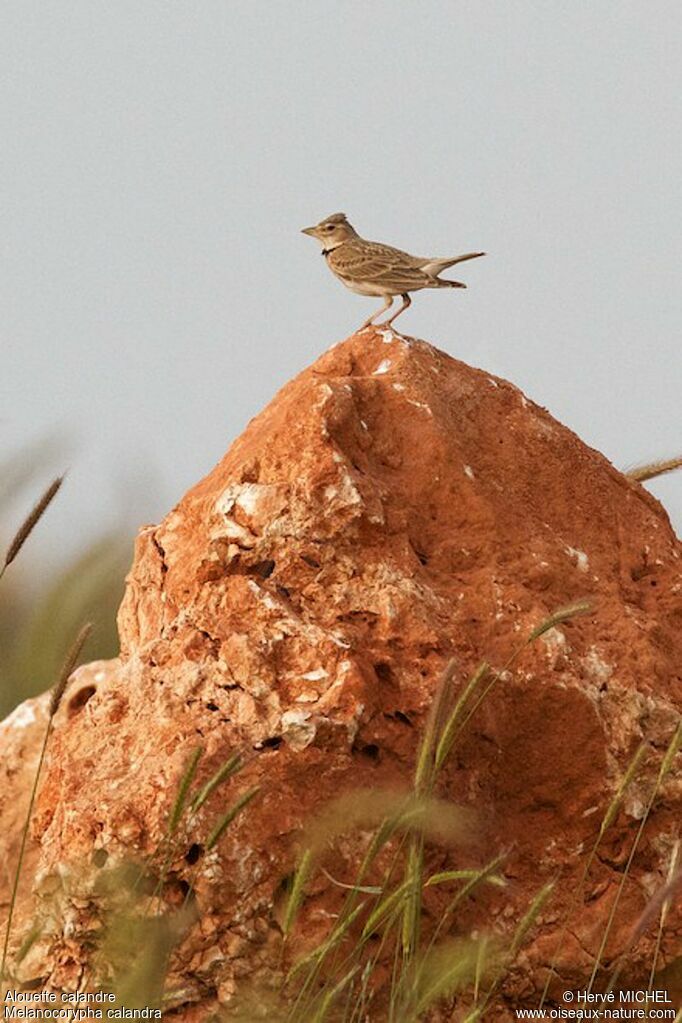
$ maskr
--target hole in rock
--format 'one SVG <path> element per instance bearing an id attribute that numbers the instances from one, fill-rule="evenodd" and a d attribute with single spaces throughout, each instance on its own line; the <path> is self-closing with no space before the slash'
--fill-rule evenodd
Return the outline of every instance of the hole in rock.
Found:
<path id="1" fill-rule="evenodd" d="M 279 594 L 286 599 L 290 598 L 290 593 L 289 589 L 281 585 L 277 585 L 276 589 Z"/>
<path id="2" fill-rule="evenodd" d="M 374 665 L 374 669 L 377 677 L 380 681 L 387 683 L 392 682 L 392 672 L 388 663 L 384 662 L 379 662 Z"/>
<path id="3" fill-rule="evenodd" d="M 103 867 L 107 861 L 109 855 L 106 849 L 102 848 L 96 848 L 92 854 L 92 863 L 98 868 Z"/>
<path id="4" fill-rule="evenodd" d="M 70 698 L 68 704 L 68 715 L 71 717 L 79 713 L 96 692 L 96 686 L 92 685 L 88 685 L 83 687 Z"/>
<path id="5" fill-rule="evenodd" d="M 283 737 L 279 735 L 269 737 L 257 744 L 255 748 L 266 749 L 277 749 L 282 745 Z"/>
<path id="6" fill-rule="evenodd" d="M 367 744 L 361 745 L 354 747 L 356 752 L 365 757 L 373 761 L 378 761 L 380 753 L 379 745 L 372 743 Z"/>
<path id="7" fill-rule="evenodd" d="M 192 865 L 196 863 L 202 854 L 204 850 L 202 845 L 197 843 L 193 843 L 188 850 L 185 856 L 185 860 L 188 864 Z"/>
<path id="8" fill-rule="evenodd" d="M 292 872 L 282 877 L 275 890 L 274 895 L 275 900 L 279 896 L 288 894 L 291 890 L 295 874 Z"/>
<path id="9" fill-rule="evenodd" d="M 251 566 L 250 572 L 264 579 L 268 578 L 273 572 L 275 568 L 275 561 L 271 559 L 267 559 Z"/>
<path id="10" fill-rule="evenodd" d="M 407 714 L 399 710 L 396 710 L 390 713 L 385 713 L 385 717 L 388 719 L 394 719 L 405 725 L 409 727 L 413 727 L 413 723 Z"/>
<path id="11" fill-rule="evenodd" d="M 212 702 L 207 702 L 206 706 L 209 711 L 217 711 L 220 709 L 219 708 L 216 704 Z"/>
<path id="12" fill-rule="evenodd" d="M 163 887 L 163 896 L 165 901 L 172 907 L 178 907 L 195 900 L 196 896 L 191 884 L 186 879 L 174 876 L 170 876 Z"/>
<path id="13" fill-rule="evenodd" d="M 307 564 L 311 567 L 318 569 L 320 568 L 320 562 L 312 556 L 303 554 L 305 555 L 301 555 L 301 559 Z"/>

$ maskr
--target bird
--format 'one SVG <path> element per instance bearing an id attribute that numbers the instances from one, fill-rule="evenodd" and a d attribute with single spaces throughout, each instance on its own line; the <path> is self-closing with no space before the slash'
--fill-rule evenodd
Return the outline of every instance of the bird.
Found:
<path id="1" fill-rule="evenodd" d="M 466 288 L 465 283 L 439 278 L 440 273 L 450 266 L 485 255 L 482 251 L 446 258 L 422 258 L 385 244 L 364 239 L 355 230 L 344 213 L 334 213 L 313 226 L 302 229 L 303 233 L 316 239 L 322 244 L 322 253 L 332 273 L 348 288 L 358 294 L 383 298 L 385 304 L 365 321 L 360 330 L 373 324 L 377 317 L 392 306 L 394 297 L 400 295 L 403 301 L 401 307 L 389 318 L 383 321 L 381 326 L 389 326 L 411 305 L 410 292 L 428 288 Z"/>

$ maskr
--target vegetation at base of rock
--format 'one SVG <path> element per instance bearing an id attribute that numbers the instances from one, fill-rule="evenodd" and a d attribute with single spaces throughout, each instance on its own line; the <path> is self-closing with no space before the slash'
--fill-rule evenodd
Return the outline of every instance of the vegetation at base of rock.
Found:
<path id="1" fill-rule="evenodd" d="M 17 895 L 24 859 L 29 829 L 39 783 L 54 719 L 59 707 L 68 680 L 76 666 L 92 627 L 88 622 L 80 630 L 69 650 L 61 671 L 55 682 L 51 691 L 47 723 L 35 773 L 24 823 L 17 862 L 14 872 L 7 920 L 5 928 L 2 957 L 0 964 L 0 990 L 5 981 L 8 954 Z"/>

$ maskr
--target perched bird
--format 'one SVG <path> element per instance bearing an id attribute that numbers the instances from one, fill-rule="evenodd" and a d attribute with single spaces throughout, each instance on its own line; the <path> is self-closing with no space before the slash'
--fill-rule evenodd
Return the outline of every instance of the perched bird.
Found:
<path id="1" fill-rule="evenodd" d="M 351 290 L 361 295 L 383 297 L 384 305 L 363 323 L 362 328 L 369 326 L 381 313 L 390 308 L 396 295 L 401 295 L 403 303 L 396 313 L 383 322 L 390 325 L 411 303 L 409 292 L 430 288 L 465 288 L 465 283 L 438 278 L 441 272 L 454 264 L 486 255 L 481 252 L 470 253 L 450 258 L 438 259 L 417 257 L 385 244 L 366 240 L 359 236 L 342 212 L 326 218 L 313 227 L 304 228 L 302 232 L 317 239 L 322 244 L 322 252 L 331 271 Z"/>

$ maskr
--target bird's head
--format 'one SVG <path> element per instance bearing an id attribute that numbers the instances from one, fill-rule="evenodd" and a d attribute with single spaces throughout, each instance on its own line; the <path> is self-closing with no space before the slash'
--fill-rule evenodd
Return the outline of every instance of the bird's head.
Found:
<path id="1" fill-rule="evenodd" d="M 356 231 L 348 222 L 345 214 L 338 213 L 327 217 L 315 226 L 305 228 L 301 232 L 317 239 L 325 250 L 332 249 L 342 244 L 349 239 L 356 236 Z"/>

